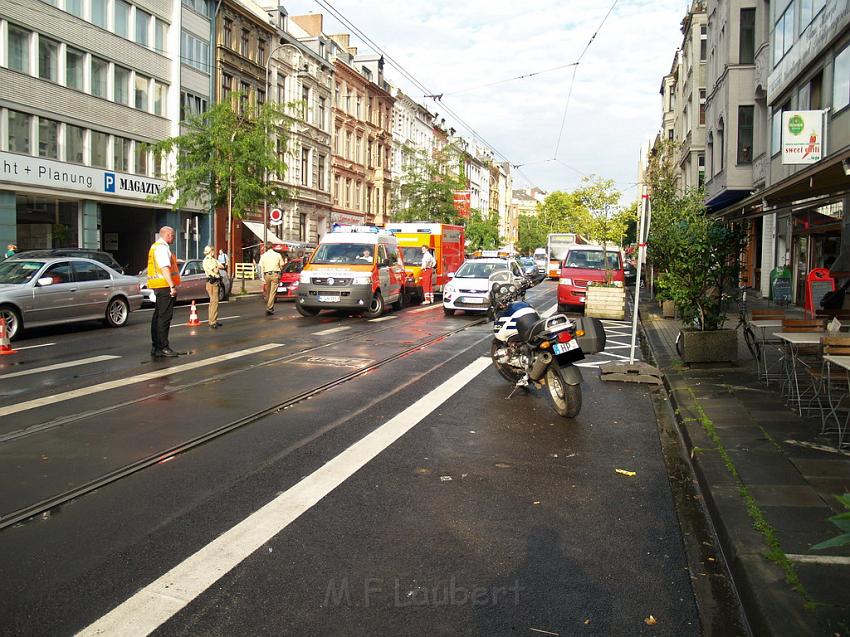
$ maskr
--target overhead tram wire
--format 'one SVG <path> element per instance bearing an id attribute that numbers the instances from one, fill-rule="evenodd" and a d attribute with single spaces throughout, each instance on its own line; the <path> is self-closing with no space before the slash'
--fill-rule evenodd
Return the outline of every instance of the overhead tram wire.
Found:
<path id="1" fill-rule="evenodd" d="M 436 95 L 409 72 L 379 45 L 349 20 L 338 10 L 326 0 L 314 0 L 318 5 L 328 11 L 346 27 L 350 29 L 367 44 L 383 56 L 386 61 L 416 87 L 428 95 Z M 510 162 L 510 158 L 500 151 L 460 117 L 457 113 L 446 104 L 440 101 L 444 110 L 475 137 L 506 161 Z M 518 170 L 517 172 L 530 184 L 534 184 L 523 172 Z"/>
<path id="2" fill-rule="evenodd" d="M 422 97 L 431 98 L 438 98 L 434 101 L 441 101 L 443 97 L 489 87 L 518 80 L 530 78 L 535 76 L 554 71 L 577 66 L 578 62 L 566 64 L 542 70 L 484 84 L 457 90 L 458 91 L 446 92 L 436 95 L 425 95 Z"/>
<path id="3" fill-rule="evenodd" d="M 591 37 L 579 56 L 576 62 L 571 79 L 566 101 L 559 133 L 553 156 L 556 160 L 557 157 L 565 125 L 568 109 L 578 67 L 582 59 L 600 31 L 608 18 L 617 4 L 618 0 L 614 1 L 598 27 Z"/>

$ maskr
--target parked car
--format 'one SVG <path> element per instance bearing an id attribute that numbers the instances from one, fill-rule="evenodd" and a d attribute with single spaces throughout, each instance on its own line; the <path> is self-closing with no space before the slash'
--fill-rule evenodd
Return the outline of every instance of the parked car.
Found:
<path id="1" fill-rule="evenodd" d="M 186 261 L 178 260 L 178 265 L 181 282 L 177 289 L 176 301 L 187 301 L 208 298 L 206 287 L 207 277 L 204 272 L 202 259 L 191 259 Z M 155 304 L 154 291 L 147 287 L 147 270 L 143 270 L 137 275 L 145 303 Z M 221 270 L 222 280 L 223 285 L 219 286 L 219 301 L 226 301 L 232 291 L 232 281 L 227 272 Z"/>
<path id="2" fill-rule="evenodd" d="M 114 258 L 110 253 L 91 249 L 77 248 L 56 248 L 52 249 L 46 249 L 28 250 L 14 254 L 14 258 L 35 259 L 64 256 L 65 257 L 75 257 L 92 259 L 101 263 L 107 266 L 120 274 L 124 274 L 124 269 Z"/>
<path id="3" fill-rule="evenodd" d="M 570 246 L 561 264 L 560 275 L 557 292 L 558 311 L 565 311 L 572 306 L 581 306 L 585 306 L 588 283 L 604 282 L 607 276 L 614 285 L 625 286 L 625 278 L 622 254 L 618 248 L 611 248 L 604 250 L 602 246 L 579 244 Z"/>
<path id="4" fill-rule="evenodd" d="M 443 305 L 444 313 L 448 316 L 454 315 L 457 309 L 461 309 L 467 312 L 486 312 L 488 307 L 489 283 L 489 276 L 498 271 L 510 271 L 517 283 L 525 279 L 517 261 L 512 259 L 498 258 L 475 258 L 466 260 L 458 269 L 456 273 L 449 273 L 450 281 L 444 288 L 443 297 Z"/>
<path id="5" fill-rule="evenodd" d="M 275 297 L 276 300 L 287 299 L 295 299 L 297 296 L 300 274 L 304 266 L 304 259 L 298 258 L 290 261 L 283 266 L 278 286 Z"/>
<path id="6" fill-rule="evenodd" d="M 624 278 L 626 286 L 630 287 L 635 285 L 636 280 L 637 276 L 637 267 L 627 260 L 624 264 L 623 268 L 624 274 Z"/>
<path id="7" fill-rule="evenodd" d="M 130 312 L 141 308 L 142 298 L 138 278 L 124 275 L 91 259 L 65 257 L 21 258 L 16 255 L 0 263 L 0 317 L 5 319 L 9 339 L 16 339 L 27 328 L 100 319 L 112 327 L 120 327 L 126 324 Z"/>
<path id="8" fill-rule="evenodd" d="M 540 270 L 533 257 L 519 257 L 520 264 L 526 277 L 530 279 L 533 285 L 536 285 L 543 281 L 546 277 L 544 270 Z"/>

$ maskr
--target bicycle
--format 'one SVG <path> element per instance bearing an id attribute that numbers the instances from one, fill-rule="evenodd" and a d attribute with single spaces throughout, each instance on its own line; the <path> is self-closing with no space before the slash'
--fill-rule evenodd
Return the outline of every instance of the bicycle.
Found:
<path id="1" fill-rule="evenodd" d="M 747 310 L 746 289 L 740 289 L 741 295 L 738 304 L 738 322 L 733 329 L 743 328 L 744 340 L 751 355 L 755 361 L 759 361 L 761 356 L 761 347 L 757 338 L 750 324 Z M 682 357 L 684 348 L 683 343 L 684 339 L 682 330 L 680 330 L 675 341 L 675 347 L 679 356 Z M 694 327 L 698 327 L 698 321 L 694 321 Z"/>

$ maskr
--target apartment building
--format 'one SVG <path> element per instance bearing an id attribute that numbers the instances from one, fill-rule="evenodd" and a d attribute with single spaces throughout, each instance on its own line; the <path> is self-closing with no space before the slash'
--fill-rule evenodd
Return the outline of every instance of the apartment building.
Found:
<path id="1" fill-rule="evenodd" d="M 392 160 L 391 171 L 397 189 L 401 186 L 405 179 L 410 165 L 418 159 L 431 161 L 435 150 L 434 115 L 426 108 L 396 87 L 391 87 L 391 93 L 395 99 L 392 112 Z M 393 203 L 393 210 L 404 210 L 407 206 L 406 202 L 397 198 Z"/>
<path id="2" fill-rule="evenodd" d="M 0 7 L 0 138 L 0 243 L 16 242 L 20 249 L 60 247 L 86 247 L 108 250 L 130 271 L 142 269 L 154 232 L 165 223 L 181 229 L 190 218 L 191 236 L 180 234 L 174 248 L 184 257 L 185 239 L 190 238 L 190 252 L 208 236 L 209 224 L 196 221 L 203 211 L 172 211 L 146 199 L 164 187 L 162 162 L 152 156 L 150 145 L 180 132 L 181 95 L 193 86 L 199 101 L 209 96 L 209 18 L 188 0 L 184 4 L 150 0 L 20 0 Z M 189 33 L 196 35 L 188 55 L 181 52 Z M 194 234 L 195 222 L 201 236 Z"/>

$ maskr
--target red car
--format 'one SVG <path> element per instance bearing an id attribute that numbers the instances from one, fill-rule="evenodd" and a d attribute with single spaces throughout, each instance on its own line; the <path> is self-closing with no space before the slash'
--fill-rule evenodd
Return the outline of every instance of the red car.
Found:
<path id="1" fill-rule="evenodd" d="M 614 284 L 625 285 L 625 277 L 622 254 L 619 248 L 615 247 L 604 250 L 601 246 L 583 245 L 574 245 L 569 248 L 561 265 L 561 269 L 557 292 L 558 311 L 566 311 L 571 307 L 583 307 L 586 301 L 587 287 L 589 282 L 604 282 L 607 275 Z M 607 268 L 604 260 L 607 256 Z"/>
<path id="2" fill-rule="evenodd" d="M 275 300 L 290 299 L 294 299 L 297 295 L 300 274 L 304 265 L 304 260 L 300 258 L 295 258 L 284 264 L 275 297 Z"/>

